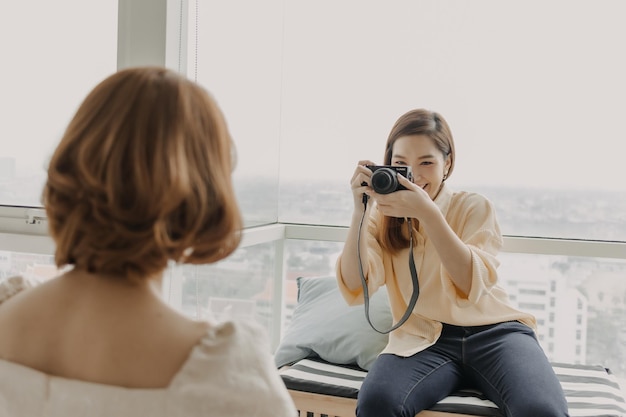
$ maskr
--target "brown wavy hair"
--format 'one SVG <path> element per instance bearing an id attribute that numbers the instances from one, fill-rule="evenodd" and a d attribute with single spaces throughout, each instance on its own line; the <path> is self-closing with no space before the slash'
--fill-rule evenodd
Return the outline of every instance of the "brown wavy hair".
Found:
<path id="1" fill-rule="evenodd" d="M 395 141 L 401 137 L 413 135 L 423 135 L 431 138 L 436 147 L 441 151 L 445 159 L 451 159 L 447 177 L 453 172 L 455 160 L 455 147 L 453 137 L 449 126 L 443 117 L 438 113 L 424 109 L 415 109 L 403 114 L 396 122 L 391 130 L 386 143 L 384 158 L 384 165 L 390 165 Z M 402 231 L 404 219 L 380 215 L 380 234 L 379 239 L 383 248 L 394 253 L 409 246 L 409 239 Z M 411 222 L 416 230 L 419 223 L 416 218 Z"/>
<path id="2" fill-rule="evenodd" d="M 97 85 L 82 103 L 67 128 L 49 163 L 47 180 L 43 193 L 43 201 L 48 217 L 50 233 L 56 243 L 55 261 L 58 266 L 72 265 L 77 269 L 117 276 L 136 282 L 162 272 L 170 260 L 184 263 L 199 264 L 215 262 L 231 254 L 240 244 L 242 222 L 232 185 L 231 174 L 234 162 L 232 142 L 220 109 L 206 90 L 173 71 L 157 67 L 141 67 L 118 71 Z"/>

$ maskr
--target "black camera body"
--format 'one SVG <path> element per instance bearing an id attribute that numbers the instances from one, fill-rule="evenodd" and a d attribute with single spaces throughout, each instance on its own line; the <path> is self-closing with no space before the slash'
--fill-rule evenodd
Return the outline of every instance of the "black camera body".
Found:
<path id="1" fill-rule="evenodd" d="M 372 165 L 366 165 L 373 173 L 371 177 L 371 186 L 374 191 L 380 194 L 388 194 L 400 190 L 404 190 L 407 188 L 399 184 L 397 177 L 398 173 L 402 175 L 411 181 L 413 180 L 412 171 L 410 166 Z"/>

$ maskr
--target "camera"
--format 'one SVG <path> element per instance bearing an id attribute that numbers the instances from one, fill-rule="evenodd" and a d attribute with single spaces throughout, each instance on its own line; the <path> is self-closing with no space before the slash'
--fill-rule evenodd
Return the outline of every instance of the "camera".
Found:
<path id="1" fill-rule="evenodd" d="M 400 190 L 406 189 L 407 188 L 398 183 L 397 175 L 398 173 L 412 181 L 412 174 L 411 167 L 407 166 L 396 166 L 384 165 L 380 166 L 374 165 L 368 165 L 367 168 L 369 168 L 373 173 L 371 177 L 371 186 L 373 190 L 380 194 L 388 194 Z"/>

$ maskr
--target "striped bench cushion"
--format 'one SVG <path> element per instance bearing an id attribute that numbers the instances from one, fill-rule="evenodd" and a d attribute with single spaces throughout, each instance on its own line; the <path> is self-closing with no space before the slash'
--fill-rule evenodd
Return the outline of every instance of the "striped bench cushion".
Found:
<path id="1" fill-rule="evenodd" d="M 576 365 L 561 363 L 552 363 L 553 367 L 563 387 L 569 407 L 571 417 L 626 417 L 626 403 L 616 378 L 600 366 Z M 326 363 L 311 359 L 303 359 L 289 367 L 280 369 L 280 374 L 288 389 L 332 396 L 356 399 L 360 386 L 367 372 L 357 368 Z M 430 409 L 434 411 L 481 416 L 501 417 L 502 415 L 494 403 L 486 399 L 480 392 L 472 390 L 460 390 L 442 400 Z"/>

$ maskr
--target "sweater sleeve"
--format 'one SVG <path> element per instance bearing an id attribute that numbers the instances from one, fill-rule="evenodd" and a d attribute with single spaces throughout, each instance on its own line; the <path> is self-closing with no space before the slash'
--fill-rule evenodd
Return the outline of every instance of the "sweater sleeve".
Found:
<path id="1" fill-rule="evenodd" d="M 449 274 L 442 268 L 441 276 L 446 292 L 459 307 L 469 306 L 477 303 L 484 294 L 489 293 L 498 280 L 497 268 L 500 264 L 496 257 L 502 246 L 503 242 L 495 210 L 491 202 L 480 194 L 466 193 L 458 197 L 459 201 L 452 205 L 447 217 L 450 225 L 460 238 L 468 247 L 471 251 L 472 269 L 472 282 L 469 294 L 465 297 L 456 289 Z"/>

